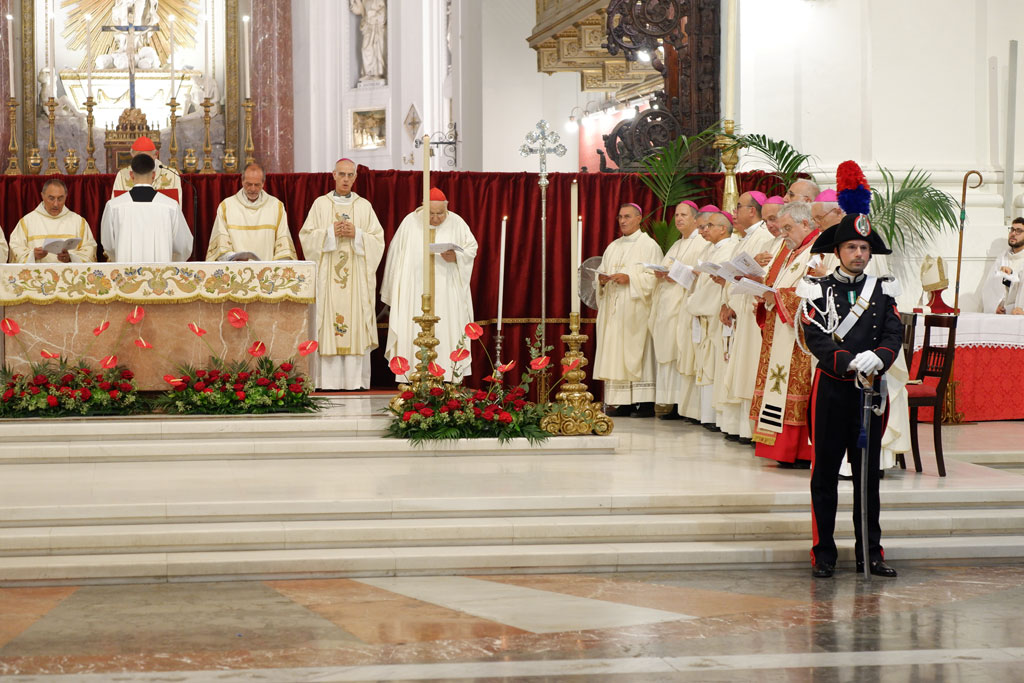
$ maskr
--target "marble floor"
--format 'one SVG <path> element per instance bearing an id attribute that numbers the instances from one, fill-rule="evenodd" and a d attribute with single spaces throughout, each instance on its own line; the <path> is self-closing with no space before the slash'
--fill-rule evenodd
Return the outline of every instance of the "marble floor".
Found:
<path id="1" fill-rule="evenodd" d="M 807 568 L 615 573 L 456 574 L 423 576 L 0 588 L 0 681 L 108 682 L 123 681 L 630 681 L 1024 681 L 1024 566 L 980 561 L 898 565 L 899 579 L 867 581 L 843 565 L 832 580 L 813 580 Z M 633 496 L 691 496 L 761 491 L 806 496 L 807 472 L 778 469 L 753 457 L 752 450 L 680 422 L 618 420 L 619 453 L 548 459 L 534 455 L 452 458 L 392 458 L 346 461 L 342 475 L 331 459 L 154 463 L 97 463 L 5 466 L 0 481 L 0 502 L 71 506 L 118 498 L 128 503 L 177 499 L 204 505 L 223 500 L 263 502 L 276 496 L 315 501 L 416 496 L 425 501 L 462 496 L 536 496 L 557 499 L 572 478 L 572 491 L 626 503 Z M 1024 423 L 992 423 L 948 428 L 944 431 L 950 477 L 938 478 L 929 455 L 922 474 L 892 470 L 881 484 L 892 495 L 1024 488 L 1022 475 L 958 460 L 957 453 L 1022 450 Z M 383 399 L 352 398 L 333 406 L 333 415 L 373 416 Z"/>

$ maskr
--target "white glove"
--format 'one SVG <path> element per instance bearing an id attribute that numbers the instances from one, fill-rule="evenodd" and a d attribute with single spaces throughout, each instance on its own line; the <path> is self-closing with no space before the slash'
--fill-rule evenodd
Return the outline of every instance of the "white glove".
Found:
<path id="1" fill-rule="evenodd" d="M 882 360 L 872 351 L 868 350 L 858 354 L 850 361 L 849 368 L 866 376 L 872 375 L 882 370 L 883 366 Z"/>

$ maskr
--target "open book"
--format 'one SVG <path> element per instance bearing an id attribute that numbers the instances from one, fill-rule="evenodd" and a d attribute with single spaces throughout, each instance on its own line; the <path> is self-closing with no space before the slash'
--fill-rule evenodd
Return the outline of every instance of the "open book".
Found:
<path id="1" fill-rule="evenodd" d="M 749 294 L 755 296 L 759 296 L 777 291 L 773 288 L 746 278 L 743 278 L 731 285 L 731 292 L 734 294 Z"/>
<path id="2" fill-rule="evenodd" d="M 81 238 L 68 238 L 66 239 L 49 239 L 43 242 L 42 248 L 48 253 L 57 255 L 65 251 L 70 251 L 76 249 L 81 243 Z"/>
<path id="3" fill-rule="evenodd" d="M 714 276 L 720 276 L 720 268 L 718 264 L 706 261 L 702 261 L 692 268 L 698 273 L 705 273 Z"/>
<path id="4" fill-rule="evenodd" d="M 679 261 L 675 261 L 669 271 L 668 277 L 686 289 L 690 289 L 696 277 L 693 267 L 687 265 Z"/>
<path id="5" fill-rule="evenodd" d="M 443 242 L 441 243 L 430 243 L 429 247 L 431 254 L 439 254 L 451 250 L 460 253 L 464 252 L 463 248 L 456 244 L 448 242 Z"/>
<path id="6" fill-rule="evenodd" d="M 641 262 L 640 264 L 646 269 L 648 269 L 656 272 L 669 273 L 669 268 L 663 265 Z"/>

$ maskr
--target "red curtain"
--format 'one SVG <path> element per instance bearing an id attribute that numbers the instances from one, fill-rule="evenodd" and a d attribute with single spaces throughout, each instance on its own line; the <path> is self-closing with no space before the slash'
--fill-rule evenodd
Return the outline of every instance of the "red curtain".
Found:
<path id="1" fill-rule="evenodd" d="M 476 318 L 485 323 L 495 320 L 497 309 L 499 242 L 502 216 L 508 216 L 506 259 L 503 361 L 516 360 L 520 369 L 530 359 L 523 340 L 534 333 L 540 313 L 541 234 L 539 176 L 535 173 L 440 172 L 432 174 L 432 183 L 446 192 L 450 208 L 469 223 L 480 245 L 472 282 Z M 546 245 L 547 317 L 567 318 L 569 310 L 569 196 L 572 179 L 580 180 L 580 213 L 583 218 L 583 258 L 599 255 L 618 233 L 615 217 L 622 202 L 636 202 L 647 213 L 658 209 L 658 202 L 636 174 L 580 174 L 554 173 L 548 175 Z M 422 202 L 422 173 L 392 170 L 376 171 L 360 166 L 355 191 L 372 203 L 389 242 L 402 219 Z M 196 260 L 204 259 L 217 205 L 240 188 L 237 175 L 183 175 L 183 211 L 196 236 Z M 329 173 L 305 174 L 268 174 L 265 190 L 285 203 L 292 232 L 301 257 L 298 232 L 314 199 L 334 189 Z M 114 175 L 60 176 L 68 187 L 68 208 L 84 216 L 98 236 L 102 209 L 112 190 Z M 9 234 L 21 216 L 36 208 L 45 176 L 0 176 L 0 204 L 5 235 Z M 740 192 L 757 189 L 772 195 L 785 191 L 775 178 L 761 172 L 738 174 Z M 723 174 L 697 174 L 694 179 L 704 192 L 697 202 L 720 204 L 724 186 Z M 381 387 L 394 385 L 379 348 L 373 355 L 373 384 Z M 567 323 L 552 323 L 547 327 L 547 342 L 555 347 L 552 356 L 557 363 L 565 350 L 558 337 L 568 332 Z M 477 345 L 474 349 L 474 383 L 491 371 Z M 584 322 L 582 332 L 591 336 L 585 349 L 586 357 L 594 359 L 594 323 Z M 484 342 L 493 350 L 493 325 L 485 324 Z M 597 312 L 583 307 L 584 320 L 594 318 Z M 598 395 L 599 385 L 588 379 L 588 385 Z M 198 210 L 193 218 L 193 200 L 198 197 Z M 387 329 L 380 328 L 382 346 Z"/>

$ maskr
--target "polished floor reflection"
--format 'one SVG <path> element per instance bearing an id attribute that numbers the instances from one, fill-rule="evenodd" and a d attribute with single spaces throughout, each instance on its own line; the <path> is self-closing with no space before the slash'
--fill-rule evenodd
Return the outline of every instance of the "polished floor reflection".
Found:
<path id="1" fill-rule="evenodd" d="M 0 589 L 0 675 L 11 681 L 354 681 L 358 680 L 833 681 L 1014 681 L 1024 676 L 1024 567 L 1004 566 L 941 566 L 904 568 L 898 580 L 865 580 L 846 568 L 832 580 L 813 581 L 805 570 L 735 571 L 582 575 L 460 576 Z"/>

